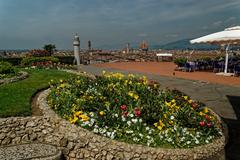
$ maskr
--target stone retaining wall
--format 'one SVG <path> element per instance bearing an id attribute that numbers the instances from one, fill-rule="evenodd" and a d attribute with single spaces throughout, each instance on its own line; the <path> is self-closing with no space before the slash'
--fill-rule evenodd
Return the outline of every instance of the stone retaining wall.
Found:
<path id="1" fill-rule="evenodd" d="M 6 84 L 14 82 L 21 80 L 22 80 L 28 77 L 30 75 L 26 72 L 20 71 L 18 74 L 20 75 L 12 77 L 11 78 L 7 78 L 0 80 L 0 86 L 2 84 Z"/>
<path id="2" fill-rule="evenodd" d="M 51 110 L 47 104 L 46 100 L 49 90 L 46 90 L 39 95 L 38 100 L 38 104 L 44 115 L 40 117 L 10 118 L 0 119 L 0 145 L 18 144 L 35 141 L 34 142 L 50 143 L 59 147 L 62 151 L 65 157 L 70 160 L 77 159 L 131 159 L 174 159 L 178 160 L 185 159 L 201 159 L 218 160 L 225 159 L 224 153 L 225 137 L 222 137 L 209 144 L 203 146 L 195 147 L 191 149 L 173 149 L 153 148 L 140 145 L 134 145 L 116 141 L 95 134 L 89 131 L 71 124 L 65 120 L 60 118 L 53 110 Z"/>

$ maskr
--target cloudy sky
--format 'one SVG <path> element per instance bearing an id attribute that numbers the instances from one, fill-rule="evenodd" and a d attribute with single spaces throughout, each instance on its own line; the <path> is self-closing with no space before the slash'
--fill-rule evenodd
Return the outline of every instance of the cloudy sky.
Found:
<path id="1" fill-rule="evenodd" d="M 240 0 L 0 0 L 0 49 L 24 49 L 41 48 L 45 43 L 54 43 L 58 49 L 72 49 L 72 40 L 75 33 L 79 34 L 81 41 L 81 47 L 86 49 L 88 40 L 91 40 L 94 48 L 107 47 L 115 47 L 120 48 L 124 47 L 127 42 L 131 44 L 136 44 L 146 39 L 150 44 L 164 44 L 173 41 L 189 38 L 196 38 L 203 35 L 224 29 L 231 26 L 240 25 Z"/>

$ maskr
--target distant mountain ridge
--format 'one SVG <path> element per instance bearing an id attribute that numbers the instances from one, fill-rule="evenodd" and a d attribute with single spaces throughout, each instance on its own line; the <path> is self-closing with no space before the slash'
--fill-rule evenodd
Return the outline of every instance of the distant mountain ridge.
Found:
<path id="1" fill-rule="evenodd" d="M 216 45 L 204 44 L 192 44 L 190 43 L 190 39 L 182 39 L 184 40 L 180 40 L 176 41 L 161 45 L 156 45 L 152 46 L 152 48 L 157 49 L 175 50 L 183 50 L 187 49 L 192 50 L 215 50 L 220 48 L 220 47 Z"/>

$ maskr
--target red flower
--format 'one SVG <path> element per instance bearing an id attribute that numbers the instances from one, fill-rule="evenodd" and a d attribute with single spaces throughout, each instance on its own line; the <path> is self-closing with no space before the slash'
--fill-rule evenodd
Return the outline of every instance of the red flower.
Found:
<path id="1" fill-rule="evenodd" d="M 206 120 L 208 120 L 209 122 L 210 119 L 208 115 L 205 115 Z"/>
<path id="2" fill-rule="evenodd" d="M 201 127 L 205 126 L 205 122 L 204 121 L 200 121 L 199 124 Z"/>
<path id="3" fill-rule="evenodd" d="M 208 124 L 207 122 L 207 127 L 210 127 L 208 128 L 212 127 L 212 123 L 210 121 Z"/>
<path id="4" fill-rule="evenodd" d="M 140 117 L 141 116 L 141 112 L 139 108 L 135 108 L 134 111 L 135 116 Z"/>
<path id="5" fill-rule="evenodd" d="M 121 107 L 121 110 L 126 111 L 127 107 L 126 105 L 121 105 L 120 109 Z"/>
<path id="6" fill-rule="evenodd" d="M 128 116 L 128 112 L 127 111 L 122 113 L 124 117 L 127 117 Z"/>

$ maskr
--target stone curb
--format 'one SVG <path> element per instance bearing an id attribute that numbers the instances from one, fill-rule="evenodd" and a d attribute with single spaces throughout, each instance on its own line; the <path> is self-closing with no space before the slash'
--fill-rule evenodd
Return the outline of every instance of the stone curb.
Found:
<path id="1" fill-rule="evenodd" d="M 19 72 L 20 75 L 9 78 L 6 78 L 2 80 L 0 80 L 0 85 L 5 84 L 11 83 L 21 80 L 25 79 L 30 75 L 26 72 L 22 71 Z"/>

